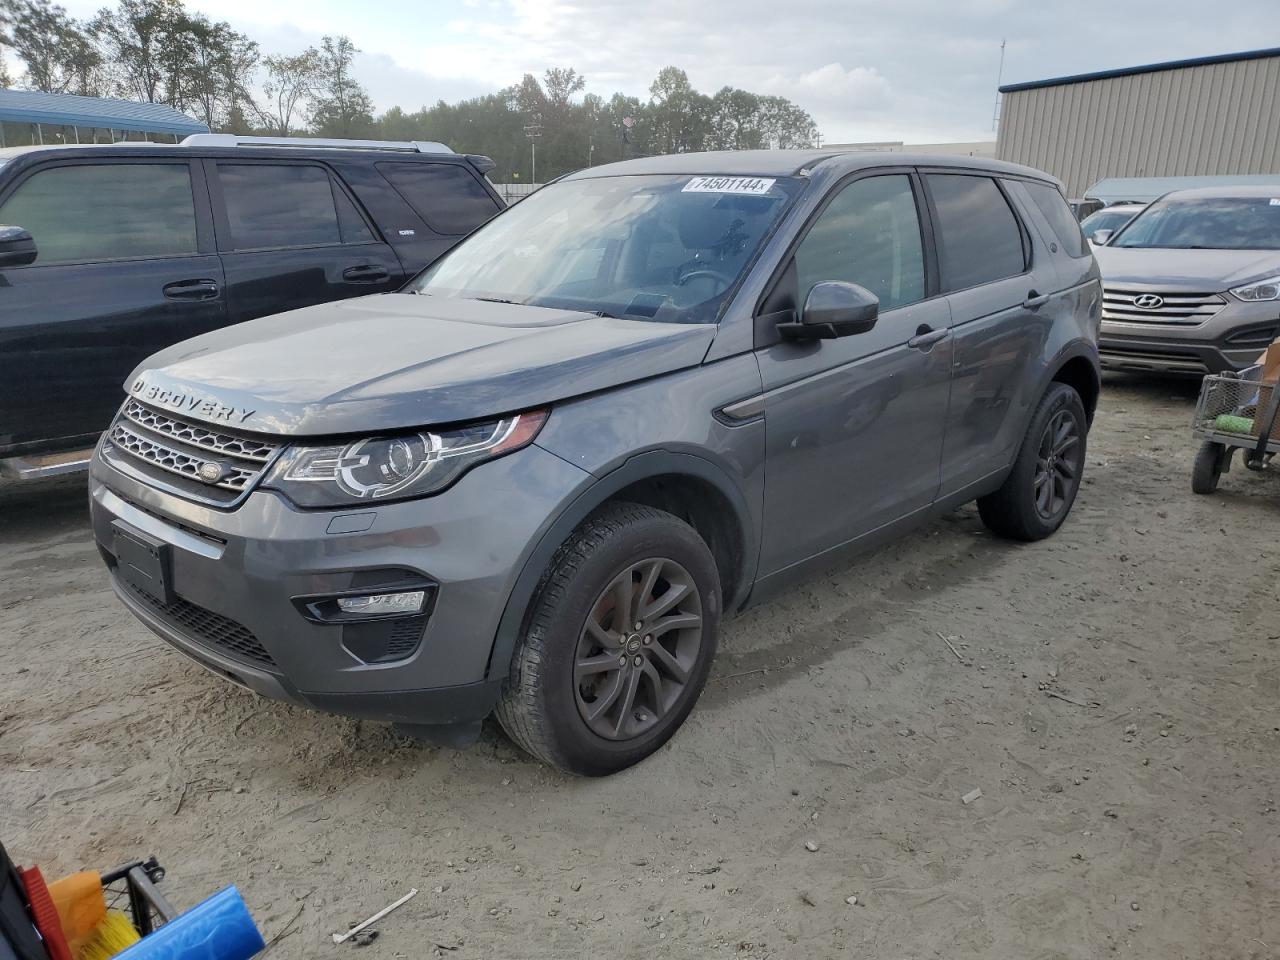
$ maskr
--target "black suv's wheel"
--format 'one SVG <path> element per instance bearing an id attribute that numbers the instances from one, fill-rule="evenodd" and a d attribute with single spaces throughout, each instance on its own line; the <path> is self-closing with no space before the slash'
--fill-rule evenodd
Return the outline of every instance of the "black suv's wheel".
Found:
<path id="1" fill-rule="evenodd" d="M 1055 532 L 1068 515 L 1078 492 L 1084 468 L 1088 422 L 1083 404 L 1077 392 L 1067 384 L 1053 383 L 1042 398 L 1032 418 L 1011 472 L 999 490 L 978 500 L 979 513 L 986 526 L 1000 536 L 1026 541 L 1043 539 Z"/>
<path id="2" fill-rule="evenodd" d="M 612 773 L 638 762 L 664 744 L 686 718 L 704 686 L 716 648 L 721 602 L 718 572 L 708 546 L 690 526 L 669 513 L 633 503 L 609 504 L 586 520 L 555 555 L 534 599 L 514 656 L 510 678 L 496 715 L 511 738 L 533 756 L 569 772 L 592 776 Z"/>

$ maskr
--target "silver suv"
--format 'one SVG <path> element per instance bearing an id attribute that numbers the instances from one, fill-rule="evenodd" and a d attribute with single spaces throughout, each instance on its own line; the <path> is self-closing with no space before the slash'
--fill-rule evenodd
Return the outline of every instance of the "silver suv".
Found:
<path id="1" fill-rule="evenodd" d="M 1280 187 L 1236 187 L 1199 188 L 1172 192 L 1155 201 L 1094 250 L 1104 279 L 1105 295 L 1100 347 L 1103 365 L 1117 369 L 1148 370 L 1199 375 L 1245 369 L 1280 333 Z"/>
<path id="2" fill-rule="evenodd" d="M 492 711 L 517 743 L 542 760 L 582 774 L 606 774 L 636 762 L 664 744 L 692 709 L 711 668 L 721 616 L 972 499 L 994 531 L 1022 541 L 1047 537 L 1064 521 L 1078 491 L 1100 379 L 1095 341 L 1102 296 L 1096 264 L 1056 182 L 1031 169 L 975 160 L 809 151 L 682 154 L 598 167 L 566 177 L 498 216 L 395 293 L 316 306 L 209 333 L 153 356 L 128 381 L 128 397 L 92 461 L 92 527 L 122 602 L 157 635 L 222 677 L 265 695 L 330 711 L 396 722 L 417 735 L 465 743 Z"/>

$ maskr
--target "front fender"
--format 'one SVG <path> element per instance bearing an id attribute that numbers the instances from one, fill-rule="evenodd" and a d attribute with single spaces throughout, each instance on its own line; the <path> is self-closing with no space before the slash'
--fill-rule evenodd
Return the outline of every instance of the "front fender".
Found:
<path id="1" fill-rule="evenodd" d="M 707 458 L 685 452 L 654 450 L 635 455 L 591 484 L 566 505 L 546 529 L 527 558 L 509 596 L 495 636 L 486 674 L 487 679 L 497 679 L 505 675 L 522 628 L 525 614 L 543 576 L 560 546 L 591 513 L 620 491 L 642 480 L 674 475 L 692 477 L 712 485 L 728 501 L 742 534 L 743 544 L 735 596 L 725 603 L 725 610 L 735 610 L 744 602 L 754 580 L 759 551 L 758 532 L 746 495 L 726 470 Z"/>

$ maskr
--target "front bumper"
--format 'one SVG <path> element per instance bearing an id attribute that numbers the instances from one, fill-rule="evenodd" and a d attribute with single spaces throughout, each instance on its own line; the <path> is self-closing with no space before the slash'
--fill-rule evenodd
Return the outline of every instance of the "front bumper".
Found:
<path id="1" fill-rule="evenodd" d="M 1203 375 L 1237 372 L 1254 364 L 1266 345 L 1280 333 L 1280 302 L 1246 303 L 1234 300 L 1229 294 L 1220 294 L 1229 301 L 1221 311 L 1201 323 L 1187 324 L 1120 322 L 1103 317 L 1100 328 L 1099 351 L 1102 367 L 1112 369 Z"/>
<path id="2" fill-rule="evenodd" d="M 257 490 L 233 511 L 204 506 L 153 488 L 116 470 L 96 456 L 91 466 L 90 501 L 94 535 L 121 601 L 154 633 L 208 669 L 265 696 L 342 714 L 413 724 L 466 723 L 484 718 L 495 703 L 506 668 L 489 671 L 493 640 L 513 584 L 540 535 L 590 475 L 535 445 L 474 469 L 445 493 L 417 500 L 338 510 L 301 510 L 273 491 Z M 326 623 L 307 616 L 304 600 L 409 583 L 428 584 L 429 608 L 415 623 L 402 623 L 391 659 L 370 657 L 370 650 L 386 653 L 386 644 L 369 646 L 369 632 L 350 623 Z M 141 591 L 120 575 L 117 538 L 121 524 L 163 546 L 170 595 L 162 599 Z"/>

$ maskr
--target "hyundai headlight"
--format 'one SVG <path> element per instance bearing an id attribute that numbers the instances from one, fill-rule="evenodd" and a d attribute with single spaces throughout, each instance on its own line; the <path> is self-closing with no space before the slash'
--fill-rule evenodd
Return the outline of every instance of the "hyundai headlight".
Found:
<path id="1" fill-rule="evenodd" d="M 364 438 L 341 444 L 318 446 L 297 445 L 286 450 L 263 485 L 281 491 L 300 506 L 322 507 L 403 499 L 428 495 L 444 489 L 472 467 L 531 444 L 547 417 L 546 409 L 444 430 L 428 431 Z"/>
<path id="2" fill-rule="evenodd" d="M 1230 289 L 1230 293 L 1240 300 L 1248 302 L 1273 301 L 1280 299 L 1280 276 L 1278 276 L 1245 285 L 1240 287 Z"/>

